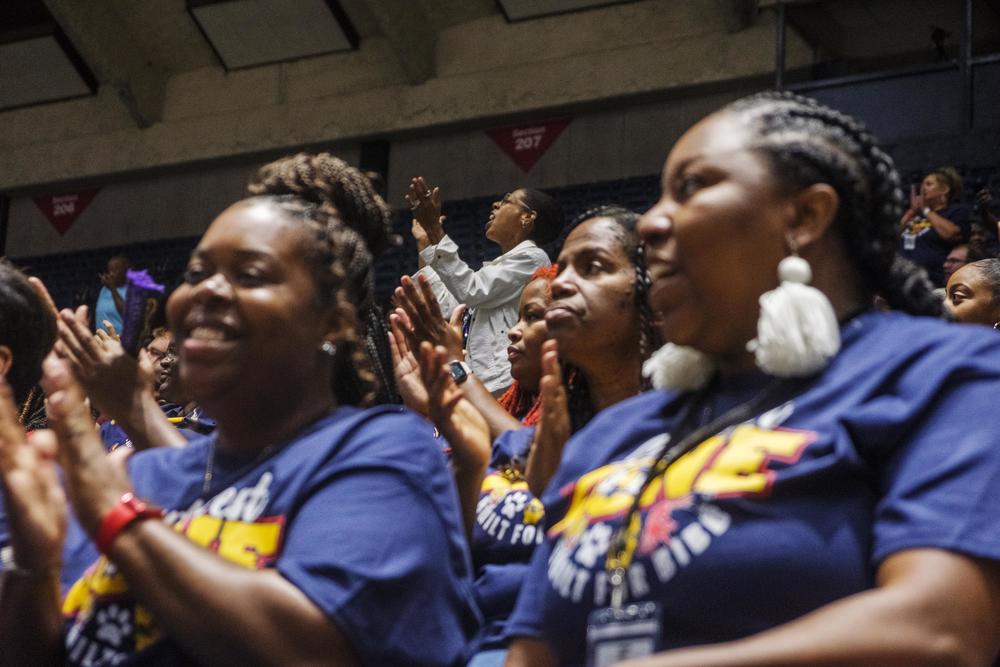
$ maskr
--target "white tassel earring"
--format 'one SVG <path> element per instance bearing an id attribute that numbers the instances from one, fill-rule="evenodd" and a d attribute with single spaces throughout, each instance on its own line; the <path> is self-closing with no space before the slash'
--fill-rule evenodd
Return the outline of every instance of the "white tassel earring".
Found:
<path id="1" fill-rule="evenodd" d="M 686 392 L 699 390 L 707 384 L 716 370 L 712 358 L 692 347 L 667 343 L 645 361 L 642 368 L 643 376 L 650 380 L 654 388 Z"/>
<path id="2" fill-rule="evenodd" d="M 807 261 L 797 255 L 793 244 L 790 255 L 784 258 L 778 265 L 779 286 L 761 295 L 757 337 L 747 344 L 747 349 L 754 354 L 757 366 L 767 374 L 782 377 L 804 377 L 820 372 L 841 347 L 839 325 L 831 303 L 821 291 L 808 285 L 812 278 L 811 269 Z"/>

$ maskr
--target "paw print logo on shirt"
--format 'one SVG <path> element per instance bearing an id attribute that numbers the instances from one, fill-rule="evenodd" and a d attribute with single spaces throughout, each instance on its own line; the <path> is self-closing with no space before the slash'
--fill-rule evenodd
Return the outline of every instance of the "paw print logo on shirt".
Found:
<path id="1" fill-rule="evenodd" d="M 544 516 L 544 507 L 541 502 L 536 498 L 532 498 L 524 512 L 524 523 L 527 525 L 534 525 L 539 523 Z"/>
<path id="2" fill-rule="evenodd" d="M 528 501 L 528 494 L 522 491 L 517 491 L 504 496 L 503 505 L 500 511 L 502 515 L 508 519 L 513 520 L 519 512 L 523 511 Z"/>
<path id="3" fill-rule="evenodd" d="M 612 534 L 612 529 L 608 524 L 600 523 L 592 526 L 586 531 L 580 540 L 575 556 L 576 562 L 587 568 L 593 568 L 598 558 L 606 556 Z"/>
<path id="4" fill-rule="evenodd" d="M 96 613 L 95 621 L 97 625 L 96 638 L 116 647 L 122 647 L 124 639 L 132 633 L 133 628 L 131 611 L 126 607 L 116 604 L 111 604 Z"/>

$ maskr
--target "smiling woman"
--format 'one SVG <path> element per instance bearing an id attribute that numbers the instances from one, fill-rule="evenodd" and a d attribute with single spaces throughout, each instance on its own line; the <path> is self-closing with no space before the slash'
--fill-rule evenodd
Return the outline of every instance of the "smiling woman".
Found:
<path id="1" fill-rule="evenodd" d="M 375 300 L 374 269 L 372 258 L 377 259 L 386 247 L 390 245 L 393 216 L 391 209 L 377 193 L 366 175 L 335 156 L 324 153 L 300 153 L 282 158 L 263 166 L 254 176 L 247 187 L 251 195 L 293 195 L 312 203 L 332 216 L 348 220 L 364 240 L 364 244 L 354 244 L 351 256 L 345 258 L 346 285 L 362 326 L 361 330 L 371 367 L 377 381 L 375 399 L 377 403 L 400 402 L 394 383 L 388 344 L 388 332 L 385 319 Z"/>
<path id="2" fill-rule="evenodd" d="M 58 586 L 66 521 L 65 500 L 52 464 L 51 442 L 36 438 L 28 444 L 16 423 L 8 387 L 0 384 L 0 475 L 7 491 L 17 566 L 6 574 L 0 610 L 2 664 L 52 664 L 64 655 L 68 664 L 116 664 L 129 659 L 141 664 L 239 663 L 456 665 L 478 623 L 455 492 L 429 425 L 411 413 L 390 406 L 362 409 L 374 387 L 346 286 L 346 258 L 355 257 L 362 237 L 343 221 L 294 196 L 252 198 L 233 205 L 213 222 L 191 257 L 182 286 L 172 295 L 167 309 L 186 391 L 217 418 L 218 432 L 180 449 L 155 449 L 132 456 L 124 470 L 104 455 L 79 388 L 61 362 L 48 362 L 44 376 L 67 492 L 79 522 L 103 554 L 58 603 Z"/>

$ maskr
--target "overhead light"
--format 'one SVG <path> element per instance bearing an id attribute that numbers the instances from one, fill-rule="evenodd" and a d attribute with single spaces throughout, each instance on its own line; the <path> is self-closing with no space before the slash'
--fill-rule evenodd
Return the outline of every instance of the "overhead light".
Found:
<path id="1" fill-rule="evenodd" d="M 336 0 L 187 0 L 187 9 L 226 69 L 231 70 L 288 61 L 358 48 L 358 36 L 347 16 Z"/>
<path id="2" fill-rule="evenodd" d="M 496 0 L 508 21 L 516 21 L 579 11 L 592 8 L 635 1 L 633 0 Z"/>
<path id="3" fill-rule="evenodd" d="M 81 57 L 41 2 L 37 0 L 18 0 L 13 2 L 4 2 L 0 12 L 0 111 L 9 109 L 91 95 L 97 92 L 98 82 Z"/>

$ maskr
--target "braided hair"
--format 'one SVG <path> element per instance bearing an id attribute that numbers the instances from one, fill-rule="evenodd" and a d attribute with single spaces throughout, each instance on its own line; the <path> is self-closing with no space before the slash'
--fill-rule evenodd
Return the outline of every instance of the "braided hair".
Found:
<path id="1" fill-rule="evenodd" d="M 654 316 L 647 298 L 651 283 L 645 259 L 644 245 L 638 235 L 637 228 L 640 215 L 619 205 L 606 204 L 589 209 L 575 219 L 566 231 L 567 235 L 582 223 L 595 218 L 605 218 L 614 221 L 622 231 L 620 238 L 625 253 L 633 265 L 635 272 L 635 279 L 633 293 L 639 320 L 639 342 L 641 359 L 645 360 L 663 344 L 659 332 L 654 325 Z M 572 432 L 577 432 L 597 413 L 592 402 L 588 381 L 581 370 L 569 362 L 563 361 L 563 379 L 567 392 L 567 401 Z M 640 378 L 641 385 L 648 388 L 647 380 Z"/>
<path id="2" fill-rule="evenodd" d="M 306 239 L 301 248 L 301 256 L 315 279 L 317 305 L 322 308 L 335 308 L 341 321 L 345 323 L 342 339 L 338 341 L 331 386 L 338 404 L 366 406 L 374 403 L 378 386 L 363 339 L 359 333 L 361 329 L 356 310 L 350 299 L 349 275 L 346 267 L 349 260 L 365 250 L 364 240 L 360 234 L 326 209 L 292 195 L 265 195 L 250 200 L 260 200 L 276 208 L 285 219 L 297 223 L 302 227 Z"/>
<path id="3" fill-rule="evenodd" d="M 724 111 L 739 114 L 749 122 L 750 148 L 769 159 L 775 177 L 781 186 L 791 192 L 818 183 L 828 184 L 837 192 L 840 202 L 833 225 L 845 242 L 850 259 L 870 296 L 881 295 L 891 307 L 917 315 L 944 316 L 944 308 L 925 272 L 897 254 L 898 240 L 897 224 L 904 207 L 899 177 L 892 160 L 863 125 L 853 117 L 825 106 L 814 100 L 786 92 L 766 92 L 744 98 L 725 107 Z"/>
<path id="4" fill-rule="evenodd" d="M 363 343 L 369 357 L 369 363 L 379 383 L 375 399 L 377 403 L 400 402 L 392 371 L 387 324 L 374 298 L 374 260 L 392 243 L 392 210 L 378 194 L 367 176 L 337 157 L 325 152 L 316 154 L 300 153 L 279 159 L 260 168 L 248 185 L 249 193 L 255 195 L 292 195 L 314 205 L 328 217 L 336 218 L 353 230 L 360 243 L 353 242 L 343 250 L 351 253 L 342 257 L 348 292 L 362 325 Z"/>

